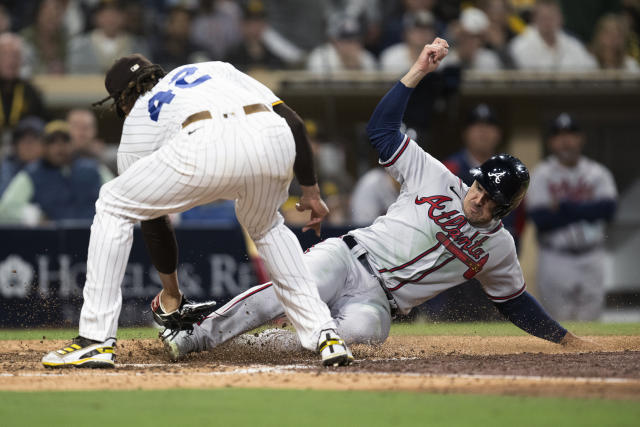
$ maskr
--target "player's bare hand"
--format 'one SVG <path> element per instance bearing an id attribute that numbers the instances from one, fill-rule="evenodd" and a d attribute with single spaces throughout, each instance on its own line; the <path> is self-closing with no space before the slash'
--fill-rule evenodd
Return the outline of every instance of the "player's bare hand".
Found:
<path id="1" fill-rule="evenodd" d="M 296 205 L 296 209 L 301 212 L 308 210 L 311 210 L 311 218 L 305 225 L 301 231 L 305 232 L 310 229 L 314 230 L 316 235 L 320 237 L 321 224 L 323 220 L 329 212 L 329 210 L 327 206 L 320 196 L 320 191 L 317 184 L 312 186 L 301 186 L 302 190 L 302 195 L 299 202 Z"/>
<path id="2" fill-rule="evenodd" d="M 568 331 L 567 333 L 560 342 L 563 347 L 569 350 L 590 351 L 600 351 L 603 349 L 601 345 L 592 340 L 583 337 L 579 337 Z"/>
<path id="3" fill-rule="evenodd" d="M 401 80 L 406 87 L 415 87 L 424 76 L 429 73 L 436 70 L 442 60 L 448 53 L 449 46 L 447 41 L 441 38 L 437 38 L 430 44 L 425 45 L 418 58 L 409 71 Z"/>

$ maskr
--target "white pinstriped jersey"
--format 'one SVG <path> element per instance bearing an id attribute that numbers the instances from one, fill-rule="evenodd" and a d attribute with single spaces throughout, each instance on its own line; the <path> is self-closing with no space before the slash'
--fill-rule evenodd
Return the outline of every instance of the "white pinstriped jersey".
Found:
<path id="1" fill-rule="evenodd" d="M 569 168 L 561 164 L 555 156 L 551 155 L 533 171 L 527 197 L 527 209 L 532 210 L 538 208 L 549 208 L 564 201 L 575 202 L 586 202 L 607 199 L 613 200 L 617 198 L 617 192 L 614 179 L 609 171 L 602 165 L 585 157 L 581 157 L 575 167 Z M 579 250 L 600 245 L 604 242 L 606 224 L 605 220 L 595 221 L 580 220 L 540 234 L 540 242 L 543 246 L 558 249 L 572 249 Z"/>
<path id="2" fill-rule="evenodd" d="M 368 258 L 392 292 L 401 311 L 405 312 L 445 290 L 473 278 L 478 279 L 491 300 L 499 302 L 515 298 L 525 290 L 524 278 L 517 257 L 513 239 L 498 220 L 494 220 L 485 228 L 478 228 L 469 224 L 462 213 L 463 199 L 469 188 L 441 163 L 424 151 L 406 135 L 403 142 L 390 160 L 381 163 L 395 179 L 402 184 L 400 195 L 385 215 L 380 217 L 369 227 L 350 232 L 368 252 Z"/>
<path id="3" fill-rule="evenodd" d="M 149 155 L 174 138 L 181 128 L 183 121 L 192 114 L 205 110 L 210 111 L 213 115 L 242 114 L 242 106 L 261 103 L 270 107 L 279 101 L 278 97 L 268 88 L 256 80 L 238 70 L 228 63 L 215 61 L 202 63 L 184 65 L 173 70 L 157 83 L 152 90 L 139 97 L 124 123 L 118 154 L 118 170 L 120 174 L 139 158 Z"/>

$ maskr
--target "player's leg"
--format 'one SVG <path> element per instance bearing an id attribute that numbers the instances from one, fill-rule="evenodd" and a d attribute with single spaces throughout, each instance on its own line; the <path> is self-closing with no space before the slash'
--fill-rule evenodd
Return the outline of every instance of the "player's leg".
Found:
<path id="1" fill-rule="evenodd" d="M 580 297 L 576 305 L 575 315 L 577 321 L 595 321 L 600 318 L 604 309 L 605 303 L 604 272 L 604 253 L 600 250 L 595 250 L 591 252 L 575 258 L 576 269 L 580 279 Z"/>
<path id="2" fill-rule="evenodd" d="M 187 209 L 195 204 L 200 196 L 198 165 L 199 159 L 192 151 L 182 149 L 177 142 L 176 146 L 168 145 L 135 163 L 120 176 L 104 185 L 101 189 L 91 230 L 87 262 L 87 275 L 83 293 L 84 300 L 80 318 L 78 348 L 71 347 L 74 351 L 48 353 L 43 360 L 45 366 L 66 366 L 72 362 L 78 362 L 85 353 L 93 352 L 90 343 L 99 344 L 115 338 L 121 305 L 121 286 L 132 242 L 133 227 L 136 222 Z M 97 357 L 105 359 L 113 366 L 113 357 L 100 353 Z M 102 345 L 102 350 L 114 351 Z M 94 362 L 101 364 L 101 359 Z"/>
<path id="3" fill-rule="evenodd" d="M 168 354 L 174 361 L 189 353 L 212 349 L 232 338 L 263 325 L 284 313 L 284 309 L 277 296 L 273 284 L 270 282 L 251 288 L 237 296 L 209 316 L 201 324 L 195 325 L 192 333 L 181 332 L 171 336 L 170 330 L 164 340 Z M 340 239 L 329 239 L 315 246 L 312 250 L 303 255 L 303 259 L 316 283 L 321 299 L 330 306 L 338 302 L 346 285 L 347 279 L 350 275 L 349 254 L 339 250 L 347 248 Z M 259 338 L 260 343 L 283 350 L 302 349 L 300 341 L 294 333 L 292 339 L 289 332 L 283 330 L 277 333 L 262 334 Z M 283 343 L 289 343 L 289 347 L 282 348 Z M 255 340 L 250 337 L 244 341 Z M 289 338 L 280 339 L 285 336 Z"/>
<path id="4" fill-rule="evenodd" d="M 553 318 L 559 320 L 572 320 L 575 315 L 575 307 L 577 306 L 576 293 L 576 288 L 580 279 L 580 272 L 576 271 L 576 267 L 574 262 L 572 262 L 572 257 L 553 250 L 542 248 L 539 252 L 537 282 L 542 304 Z"/>
<path id="5" fill-rule="evenodd" d="M 238 219 L 253 239 L 275 285 L 276 294 L 284 307 L 285 312 L 296 329 L 305 348 L 314 350 L 317 346 L 321 330 L 337 328 L 328 308 L 320 298 L 312 277 L 302 258 L 302 250 L 296 237 L 284 224 L 281 216 L 277 211 L 287 198 L 289 184 L 292 177 L 292 167 L 295 156 L 295 145 L 290 131 L 282 121 L 282 126 L 268 126 L 260 130 L 260 140 L 246 146 L 251 172 L 245 179 L 245 189 L 236 202 L 236 211 Z"/>

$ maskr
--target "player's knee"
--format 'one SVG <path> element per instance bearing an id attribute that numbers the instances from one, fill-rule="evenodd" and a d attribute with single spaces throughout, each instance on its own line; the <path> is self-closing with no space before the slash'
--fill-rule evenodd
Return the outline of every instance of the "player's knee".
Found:
<path id="1" fill-rule="evenodd" d="M 357 311 L 352 312 L 347 316 L 341 320 L 337 319 L 338 327 L 338 332 L 342 338 L 346 340 L 348 344 L 353 344 L 357 343 L 374 345 L 383 343 L 388 338 L 390 327 L 390 316 L 383 308 L 371 305 L 362 304 L 357 307 Z"/>

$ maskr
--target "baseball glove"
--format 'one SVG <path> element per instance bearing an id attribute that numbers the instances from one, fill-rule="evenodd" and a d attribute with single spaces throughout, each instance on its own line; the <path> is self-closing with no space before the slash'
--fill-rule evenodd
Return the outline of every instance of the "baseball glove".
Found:
<path id="1" fill-rule="evenodd" d="M 205 319 L 214 310 L 216 303 L 213 301 L 198 303 L 191 301 L 183 296 L 179 308 L 173 312 L 165 313 L 160 304 L 160 292 L 153 300 L 151 304 L 151 309 L 155 322 L 161 326 L 174 331 L 185 330 L 193 330 L 193 325 Z"/>

